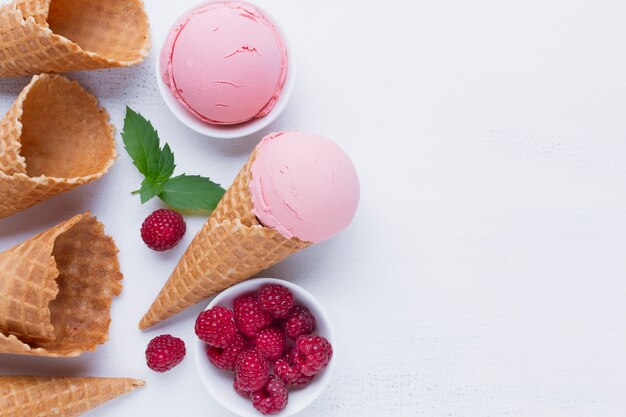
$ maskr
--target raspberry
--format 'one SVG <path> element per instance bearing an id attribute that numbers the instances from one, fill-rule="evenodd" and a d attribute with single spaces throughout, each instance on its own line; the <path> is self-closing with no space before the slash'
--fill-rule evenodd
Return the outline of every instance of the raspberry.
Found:
<path id="1" fill-rule="evenodd" d="M 180 241 L 186 230 L 186 225 L 181 214 L 173 210 L 167 209 L 159 209 L 150 214 L 144 221 L 141 228 L 141 235 L 144 242 L 148 247 L 156 251 L 164 251 L 173 248 Z"/>
<path id="2" fill-rule="evenodd" d="M 255 338 L 255 345 L 258 351 L 267 359 L 271 361 L 280 358 L 285 348 L 286 337 L 282 331 L 274 327 L 270 327 L 260 331 Z"/>
<path id="3" fill-rule="evenodd" d="M 296 305 L 292 309 L 283 324 L 283 327 L 286 335 L 293 340 L 296 340 L 299 336 L 312 333 L 316 328 L 316 319 L 306 307 L 300 305 Z"/>
<path id="4" fill-rule="evenodd" d="M 207 355 L 211 363 L 218 368 L 233 371 L 235 370 L 235 366 L 238 356 L 244 351 L 247 346 L 245 339 L 240 334 L 236 334 L 229 346 L 223 349 L 211 346 L 207 346 Z"/>
<path id="5" fill-rule="evenodd" d="M 255 336 L 262 329 L 268 326 L 272 323 L 272 316 L 267 312 L 261 310 L 256 296 L 252 295 L 246 295 L 236 299 L 234 302 L 234 314 L 236 327 L 242 335 L 251 338 Z"/>
<path id="6" fill-rule="evenodd" d="M 236 362 L 235 373 L 236 380 L 240 390 L 250 392 L 257 391 L 265 385 L 269 376 L 269 362 L 261 355 L 259 351 L 254 348 L 250 348 L 241 353 Z"/>
<path id="7" fill-rule="evenodd" d="M 277 318 L 286 318 L 294 305 L 294 298 L 290 291 L 286 287 L 275 284 L 270 284 L 262 286 L 259 290 L 258 298 L 261 309 L 270 313 Z"/>
<path id="8" fill-rule="evenodd" d="M 234 321 L 234 316 L 232 311 L 223 307 L 217 306 L 202 312 L 198 316 L 195 325 L 195 332 L 199 339 L 211 346 L 224 349 L 230 344 L 237 332 Z"/>
<path id="9" fill-rule="evenodd" d="M 246 391 L 242 390 L 238 383 L 236 378 L 235 378 L 233 383 L 233 387 L 236 392 L 241 395 L 247 398 L 250 398 L 250 393 Z"/>
<path id="10" fill-rule="evenodd" d="M 148 367 L 153 370 L 159 372 L 164 372 L 169 370 L 181 363 L 185 356 L 186 350 L 184 342 L 180 339 L 167 334 L 156 337 L 150 341 L 145 353 Z"/>
<path id="11" fill-rule="evenodd" d="M 290 349 L 283 357 L 274 362 L 274 374 L 282 380 L 288 387 L 301 387 L 313 380 L 314 376 L 306 376 L 296 369 L 293 366 L 294 359 L 297 354 L 294 349 Z"/>
<path id="12" fill-rule="evenodd" d="M 316 374 L 328 365 L 333 353 L 331 344 L 326 338 L 316 335 L 307 335 L 305 336 L 300 336 L 296 341 L 295 347 L 296 353 L 293 360 L 294 367 L 306 376 L 311 376 Z"/>
<path id="13" fill-rule="evenodd" d="M 288 400 L 288 392 L 282 380 L 271 374 L 266 385 L 259 390 L 253 393 L 251 397 L 254 407 L 260 412 L 265 415 L 274 414 L 278 413 L 286 407 Z"/>

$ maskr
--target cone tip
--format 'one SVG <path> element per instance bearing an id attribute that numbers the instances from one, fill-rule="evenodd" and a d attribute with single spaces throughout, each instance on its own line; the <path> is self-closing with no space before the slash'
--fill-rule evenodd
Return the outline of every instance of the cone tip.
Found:
<path id="1" fill-rule="evenodd" d="M 132 379 L 131 384 L 134 388 L 137 388 L 145 386 L 146 382 L 142 380 L 138 379 Z"/>
<path id="2" fill-rule="evenodd" d="M 140 330 L 145 330 L 154 325 L 155 323 L 154 321 L 149 319 L 149 313 L 146 313 L 142 318 L 138 326 Z"/>

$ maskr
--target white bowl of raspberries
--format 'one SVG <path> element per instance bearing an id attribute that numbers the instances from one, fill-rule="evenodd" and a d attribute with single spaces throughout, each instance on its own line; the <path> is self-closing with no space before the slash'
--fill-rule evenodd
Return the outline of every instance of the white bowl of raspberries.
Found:
<path id="1" fill-rule="evenodd" d="M 307 291 L 293 283 L 271 278 L 260 278 L 242 282 L 220 293 L 197 318 L 195 328 L 197 339 L 196 360 L 201 379 L 211 395 L 228 410 L 243 417 L 254 417 L 263 414 L 279 414 L 286 417 L 303 410 L 317 398 L 328 384 L 334 368 L 333 353 L 335 346 L 335 337 L 327 315 L 320 303 Z"/>

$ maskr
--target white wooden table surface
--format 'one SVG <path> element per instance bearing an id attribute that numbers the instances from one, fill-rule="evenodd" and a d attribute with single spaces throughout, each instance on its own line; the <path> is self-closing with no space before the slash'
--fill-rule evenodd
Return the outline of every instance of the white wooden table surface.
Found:
<path id="1" fill-rule="evenodd" d="M 263 274 L 293 280 L 316 295 L 332 315 L 340 344 L 336 373 L 328 390 L 301 416 L 626 416 L 626 165 L 626 4 L 622 1 L 483 0 L 309 1 L 262 0 L 262 5 L 279 20 L 297 51 L 298 77 L 292 101 L 283 115 L 267 130 L 297 129 L 321 133 L 338 141 L 353 158 L 362 181 L 362 201 L 353 225 L 339 237 L 298 254 Z M 166 331 L 182 337 L 193 348 L 193 322 L 201 304 L 161 327 L 141 334 L 136 325 L 204 219 L 190 217 L 184 242 L 168 254 L 156 254 L 141 244 L 139 224 L 159 203 L 141 204 L 130 193 L 141 181 L 124 151 L 118 134 L 119 160 L 105 178 L 0 221 L 0 251 L 77 213 L 90 209 L 103 221 L 120 248 L 125 290 L 112 306 L 111 342 L 74 360 L 0 356 L 0 373 L 133 376 L 147 379 L 148 387 L 90 413 L 90 417 L 147 415 L 196 417 L 228 414 L 207 394 L 194 369 L 193 349 L 180 367 L 164 375 L 149 371 L 142 355 L 149 339 Z M 175 152 L 179 171 L 208 175 L 227 186 L 262 135 L 231 141 L 210 140 L 188 130 L 170 114 L 158 94 L 154 72 L 156 49 L 140 67 L 69 74 L 98 96 L 120 131 L 126 104 L 149 117 Z M 157 46 L 176 16 L 195 2 L 146 0 Z M 0 80 L 0 111 L 6 111 L 28 78 Z"/>

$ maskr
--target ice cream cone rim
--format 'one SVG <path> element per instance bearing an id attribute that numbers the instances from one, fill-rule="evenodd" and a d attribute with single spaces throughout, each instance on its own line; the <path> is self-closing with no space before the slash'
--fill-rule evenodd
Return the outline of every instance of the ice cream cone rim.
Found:
<path id="1" fill-rule="evenodd" d="M 16 99 L 12 106 L 16 109 L 15 123 L 17 136 L 14 140 L 15 149 L 20 168 L 25 173 L 27 168 L 25 157 L 21 155 L 22 144 L 20 139 L 22 134 L 23 126 L 21 119 L 24 111 L 24 107 L 23 105 L 25 100 L 32 88 L 42 77 L 42 75 L 37 75 L 32 77 L 32 78 L 26 87 L 25 86 Z M 0 170 L 0 174 L 4 173 Z"/>
<path id="2" fill-rule="evenodd" d="M 1 332 L 0 333 L 0 340 L 4 339 L 12 343 L 18 344 L 24 347 L 27 352 L 39 353 L 44 356 L 51 357 L 76 357 L 80 356 L 84 352 L 80 348 L 73 351 L 69 351 L 61 353 L 48 350 L 44 348 L 38 347 L 34 347 L 29 344 L 24 342 L 14 335 L 7 335 Z"/>
<path id="3" fill-rule="evenodd" d="M 57 265 L 53 252 L 54 244 L 50 246 L 49 258 L 54 262 L 54 269 L 48 272 L 48 276 L 54 289 L 53 297 L 48 301 L 46 306 L 47 312 L 47 316 L 50 326 L 54 328 L 52 324 L 52 313 L 50 309 L 50 303 L 59 296 L 59 288 L 57 280 L 58 280 L 60 272 Z M 56 226 L 58 232 L 54 239 L 66 232 L 82 220 L 91 216 L 91 211 L 86 212 L 75 216 L 62 224 L 63 227 Z M 29 344 L 17 338 L 23 343 Z"/>
<path id="4" fill-rule="evenodd" d="M 26 173 L 28 164 L 24 156 L 21 155 L 20 151 L 22 147 L 21 138 L 23 127 L 21 120 L 24 110 L 24 103 L 34 85 L 41 80 L 48 78 L 55 78 L 72 85 L 76 86 L 87 93 L 90 99 L 96 108 L 100 110 L 105 110 L 100 106 L 97 98 L 83 87 L 76 80 L 72 80 L 57 74 L 44 74 L 34 75 L 28 85 L 23 89 L 13 105 L 17 110 L 15 119 L 15 123 L 17 135 L 15 139 L 15 146 L 21 167 L 25 172 L 10 175 L 6 174 L 0 170 L 0 177 L 6 177 L 21 176 L 35 182 L 41 183 L 45 180 L 57 183 L 69 184 L 74 183 L 84 183 L 101 178 L 114 164 L 118 155 L 113 141 L 111 156 L 99 172 L 84 176 L 74 177 L 57 177 L 42 175 L 35 177 L 31 177 Z M 113 138 L 115 133 L 114 128 L 109 119 L 107 123 L 109 133 Z"/>
<path id="5" fill-rule="evenodd" d="M 48 25 L 47 19 L 43 21 L 43 24 L 38 22 L 33 16 L 29 16 L 25 17 L 23 12 L 17 6 L 15 3 L 15 9 L 14 9 L 17 13 L 20 19 L 25 22 L 31 22 L 40 27 L 47 30 L 48 32 L 53 33 L 49 28 L 49 23 Z M 45 12 L 46 18 L 49 12 L 49 7 L 51 0 L 46 0 L 45 6 L 46 6 Z"/>
<path id="6" fill-rule="evenodd" d="M 23 26 L 27 22 L 31 22 L 38 27 L 45 33 L 49 34 L 62 41 L 68 42 L 78 48 L 78 53 L 83 53 L 92 58 L 116 66 L 130 66 L 138 64 L 142 62 L 148 54 L 152 45 L 149 35 L 143 47 L 139 52 L 137 58 L 133 60 L 118 60 L 106 57 L 95 52 L 89 51 L 70 39 L 55 33 L 49 28 L 48 20 L 49 7 L 51 0 L 45 0 L 46 8 L 45 18 L 43 24 L 37 21 L 34 16 L 29 16 L 25 17 L 23 12 L 19 9 L 14 0 L 13 4 L 15 13 L 17 14 Z M 141 5 L 141 6 L 145 11 L 145 6 L 143 0 L 137 0 Z M 149 20 L 147 20 L 147 33 L 150 34 Z"/>
<path id="7" fill-rule="evenodd" d="M 3 173 L 5 172 L 0 171 L 0 178 L 22 178 L 30 180 L 30 181 L 43 184 L 45 182 L 52 182 L 58 184 L 68 184 L 77 183 L 81 184 L 95 180 L 100 179 L 113 164 L 116 158 L 114 158 L 106 164 L 102 172 L 91 174 L 87 176 L 73 177 L 69 178 L 51 177 L 45 175 L 41 175 L 36 177 L 31 177 L 26 174 L 22 173 L 18 173 L 10 175 Z"/>

